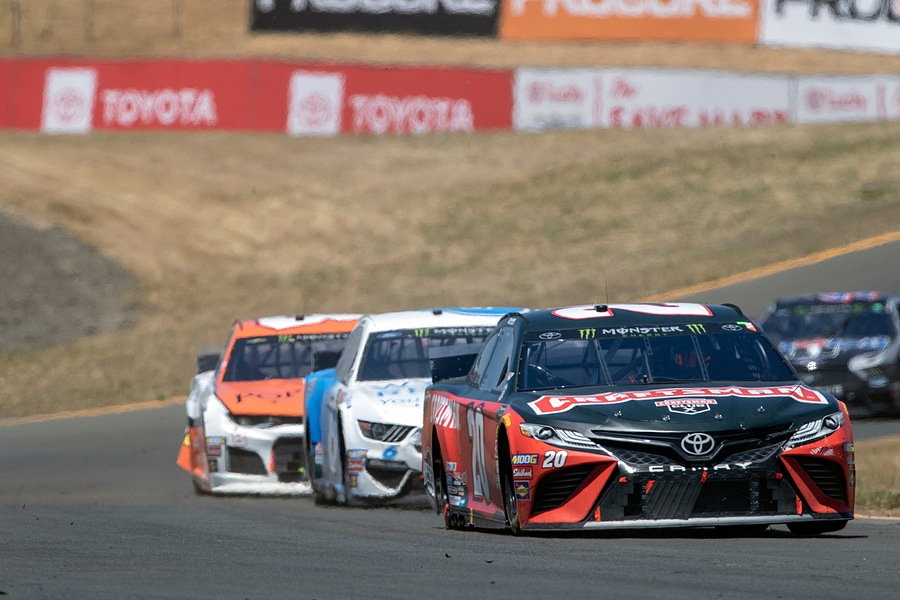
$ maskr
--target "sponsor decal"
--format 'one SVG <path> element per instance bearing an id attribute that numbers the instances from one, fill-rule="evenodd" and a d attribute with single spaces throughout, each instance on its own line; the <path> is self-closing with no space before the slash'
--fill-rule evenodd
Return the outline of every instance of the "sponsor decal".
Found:
<path id="1" fill-rule="evenodd" d="M 392 445 L 387 448 L 383 452 L 382 458 L 386 460 L 392 460 L 397 457 L 399 451 L 397 446 Z"/>
<path id="2" fill-rule="evenodd" d="M 396 133 L 420 134 L 442 132 L 474 131 L 474 118 L 472 106 L 467 98 L 435 98 L 422 95 L 402 97 L 379 94 L 373 95 L 357 94 L 350 97 L 348 101 L 351 111 L 351 128 L 356 133 L 369 133 L 373 134 Z"/>
<path id="3" fill-rule="evenodd" d="M 195 89 L 191 88 L 173 89 L 168 88 L 157 90 L 119 89 L 105 89 L 100 92 L 103 125 L 128 128 L 137 125 L 149 126 L 156 125 L 166 126 L 177 125 L 184 127 L 216 127 L 219 122 L 214 92 L 209 89 Z"/>
<path id="4" fill-rule="evenodd" d="M 303 31 L 327 31 L 360 30 L 375 32 L 401 32 L 405 31 L 432 34 L 494 35 L 498 13 L 498 0 L 256 0 L 252 3 L 251 30 Z"/>
<path id="5" fill-rule="evenodd" d="M 660 303 L 656 304 L 612 304 L 606 305 L 606 310 L 601 312 L 592 305 L 570 307 L 553 310 L 552 314 L 559 317 L 576 320 L 609 317 L 614 316 L 616 310 L 645 314 L 663 316 L 712 316 L 710 309 L 704 305 L 692 303 Z"/>
<path id="6" fill-rule="evenodd" d="M 446 469 L 448 473 L 451 473 L 456 471 L 457 467 L 457 462 L 455 461 L 449 461 L 447 462 L 446 463 Z"/>
<path id="7" fill-rule="evenodd" d="M 208 468 L 209 472 L 218 472 L 218 460 L 216 459 L 210 459 L 208 462 Z"/>
<path id="8" fill-rule="evenodd" d="M 544 332 L 539 335 L 539 338 L 543 340 L 554 340 L 560 338 L 562 334 L 559 332 Z"/>
<path id="9" fill-rule="evenodd" d="M 868 102 L 865 96 L 855 90 L 851 90 L 842 94 L 829 88 L 809 87 L 805 91 L 803 100 L 807 109 L 815 113 L 827 111 L 852 112 L 865 112 Z"/>
<path id="10" fill-rule="evenodd" d="M 533 467 L 513 467 L 513 479 L 531 479 L 533 476 Z"/>
<path id="11" fill-rule="evenodd" d="M 367 453 L 367 449 L 351 449 L 347 451 L 347 456 L 348 460 L 366 459 Z"/>
<path id="12" fill-rule="evenodd" d="M 432 393 L 431 398 L 431 419 L 433 424 L 439 427 L 452 430 L 457 430 L 459 423 L 459 404 L 444 395 L 436 393 Z"/>
<path id="13" fill-rule="evenodd" d="M 97 86 L 97 73 L 95 69 L 85 68 L 51 68 L 46 71 L 41 124 L 41 131 L 46 133 L 75 134 L 88 133 L 92 128 L 93 110 Z"/>
<path id="14" fill-rule="evenodd" d="M 513 454 L 511 457 L 511 463 L 514 465 L 538 465 L 538 454 Z"/>
<path id="15" fill-rule="evenodd" d="M 205 443 L 207 446 L 212 445 L 226 445 L 226 437 L 205 437 Z"/>
<path id="16" fill-rule="evenodd" d="M 693 399 L 683 398 L 679 399 L 658 401 L 654 403 L 656 407 L 666 407 L 670 412 L 689 415 L 702 413 L 710 410 L 710 406 L 717 404 L 716 400 L 711 398 Z"/>
<path id="17" fill-rule="evenodd" d="M 691 333 L 696 334 L 702 334 L 706 333 L 706 327 L 702 324 L 687 324 L 686 327 Z"/>
<path id="18" fill-rule="evenodd" d="M 341 129 L 341 116 L 344 92 L 344 76 L 338 73 L 313 73 L 301 71 L 296 71 L 291 75 L 289 87 L 287 133 L 294 135 L 337 135 Z"/>
<path id="19" fill-rule="evenodd" d="M 579 405 L 616 404 L 633 401 L 677 399 L 697 397 L 731 397 L 757 399 L 766 397 L 787 396 L 799 402 L 817 404 L 827 404 L 828 400 L 822 394 L 815 390 L 802 385 L 788 386 L 749 388 L 735 386 L 716 388 L 674 388 L 640 391 L 614 392 L 603 394 L 580 396 L 543 396 L 527 404 L 538 415 L 556 414 L 565 412 Z"/>
<path id="20" fill-rule="evenodd" d="M 423 401 L 424 393 L 424 389 L 421 385 L 416 385 L 408 381 L 398 384 L 373 385 L 371 388 L 382 405 L 418 405 Z"/>
<path id="21" fill-rule="evenodd" d="M 222 457 L 222 446 L 218 445 L 206 445 L 206 452 L 208 457 Z"/>
<path id="22" fill-rule="evenodd" d="M 692 456 L 704 456 L 711 453 L 715 446 L 715 440 L 711 435 L 704 433 L 692 433 L 683 437 L 680 444 L 685 453 Z"/>
<path id="23" fill-rule="evenodd" d="M 558 39 L 704 41 L 753 42 L 759 5 L 754 0 L 722 0 L 712 1 L 682 0 L 504 0 L 501 12 L 501 39 Z"/>
<path id="24" fill-rule="evenodd" d="M 531 500 L 530 487 L 530 482 L 526 481 L 515 481 L 514 484 L 516 500 Z"/>

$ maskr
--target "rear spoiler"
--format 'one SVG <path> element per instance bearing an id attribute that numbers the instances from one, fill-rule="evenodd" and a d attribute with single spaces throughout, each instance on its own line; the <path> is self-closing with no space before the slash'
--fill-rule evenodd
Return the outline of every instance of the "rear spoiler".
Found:
<path id="1" fill-rule="evenodd" d="M 223 354 L 225 348 L 222 346 L 205 346 L 207 347 L 202 347 L 197 350 L 197 363 L 198 373 L 202 373 L 208 371 L 215 370 L 218 365 L 219 361 Z"/>
<path id="2" fill-rule="evenodd" d="M 433 383 L 466 376 L 470 370 L 483 345 L 482 343 L 473 343 L 431 348 L 429 355 Z"/>

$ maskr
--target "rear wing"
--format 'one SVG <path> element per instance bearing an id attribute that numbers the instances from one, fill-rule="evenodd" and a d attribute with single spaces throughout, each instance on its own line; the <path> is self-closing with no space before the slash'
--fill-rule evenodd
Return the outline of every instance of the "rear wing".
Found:
<path id="1" fill-rule="evenodd" d="M 198 373 L 202 373 L 208 371 L 215 370 L 224 352 L 224 346 L 205 346 L 207 347 L 202 347 L 197 350 L 197 363 Z"/>
<path id="2" fill-rule="evenodd" d="M 433 383 L 466 376 L 470 370 L 483 345 L 481 342 L 471 344 L 464 344 L 434 348 L 430 350 L 429 355 Z"/>

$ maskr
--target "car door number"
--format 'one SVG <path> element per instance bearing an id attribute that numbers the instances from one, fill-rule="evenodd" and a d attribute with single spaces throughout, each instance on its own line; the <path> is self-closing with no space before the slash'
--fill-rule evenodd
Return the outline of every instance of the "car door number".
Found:
<path id="1" fill-rule="evenodd" d="M 477 497 L 487 498 L 486 492 L 489 489 L 485 464 L 484 415 L 480 408 L 468 410 L 467 419 L 468 433 L 472 441 L 472 465 L 473 495 Z"/>
<path id="2" fill-rule="evenodd" d="M 565 464 L 567 459 L 568 453 L 567 451 L 557 451 L 551 450 L 545 452 L 542 467 L 546 469 L 557 468 L 562 468 Z"/>

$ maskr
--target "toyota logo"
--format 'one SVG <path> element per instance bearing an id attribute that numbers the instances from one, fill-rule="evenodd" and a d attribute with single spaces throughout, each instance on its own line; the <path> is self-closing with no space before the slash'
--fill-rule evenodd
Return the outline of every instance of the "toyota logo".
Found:
<path id="1" fill-rule="evenodd" d="M 711 453 L 715 445 L 715 441 L 713 437 L 705 433 L 692 433 L 685 436 L 681 442 L 681 447 L 685 453 L 694 456 L 702 456 Z"/>

